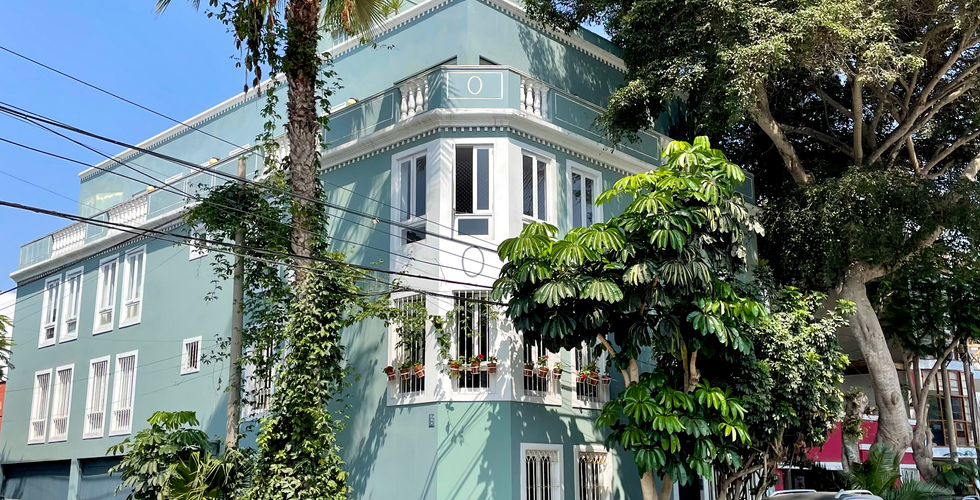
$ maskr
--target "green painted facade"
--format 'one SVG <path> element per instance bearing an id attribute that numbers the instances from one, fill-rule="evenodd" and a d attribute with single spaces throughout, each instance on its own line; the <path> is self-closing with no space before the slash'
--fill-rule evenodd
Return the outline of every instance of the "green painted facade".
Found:
<path id="1" fill-rule="evenodd" d="M 500 262 L 485 248 L 517 234 L 521 225 L 521 155 L 533 154 L 548 164 L 548 219 L 564 232 L 571 228 L 569 184 L 573 167 L 602 178 L 595 195 L 626 174 L 655 168 L 672 118 L 666 114 L 642 141 L 612 150 L 591 125 L 612 90 L 624 81 L 617 48 L 591 34 L 556 35 L 543 32 L 526 21 L 518 8 L 503 0 L 431 0 L 396 15 L 376 39 L 379 48 L 342 43 L 334 48 L 334 65 L 344 85 L 336 100 L 356 99 L 356 104 L 336 108 L 325 136 L 331 147 L 323 155 L 323 182 L 331 208 L 330 233 L 351 262 L 483 285 L 491 285 Z M 209 256 L 191 259 L 192 249 L 151 238 L 136 239 L 92 226 L 75 233 L 55 233 L 23 245 L 19 270 L 13 355 L 0 443 L 1 495 L 28 500 L 107 498 L 105 449 L 127 436 L 83 439 L 89 361 L 99 357 L 119 354 L 138 350 L 132 435 L 155 410 L 193 410 L 216 440 L 225 432 L 227 363 L 219 352 L 192 374 L 181 375 L 182 340 L 201 336 L 204 355 L 230 333 L 231 283 L 215 283 Z M 344 333 L 351 373 L 347 427 L 338 438 L 351 475 L 352 499 L 522 499 L 523 446 L 542 444 L 559 448 L 562 498 L 575 500 L 576 446 L 602 444 L 605 438 L 591 424 L 598 411 L 577 402 L 570 372 L 545 398 L 526 396 L 522 386 L 523 350 L 518 335 L 503 322 L 494 331 L 489 353 L 501 359 L 487 391 L 459 391 L 439 368 L 443 363 L 427 339 L 425 392 L 405 397 L 382 375 L 382 368 L 395 362 L 393 332 L 378 321 L 366 321 Z M 107 213 L 80 206 L 80 214 L 117 221 L 121 206 L 140 211 L 133 224 L 181 233 L 179 212 L 188 200 L 161 187 L 191 191 L 197 184 L 221 182 L 221 177 L 134 151 L 119 157 L 155 177 L 143 183 L 95 170 L 81 173 L 80 200 Z M 179 127 L 147 141 L 142 147 L 231 174 L 241 153 L 234 145 L 249 146 L 262 127 L 261 100 L 254 95 L 229 101 L 191 120 L 195 126 L 231 143 Z M 93 336 L 100 261 L 146 245 L 141 322 L 104 332 Z M 490 148 L 492 177 L 489 235 L 475 237 L 456 234 L 458 216 L 453 213 L 454 147 L 470 145 Z M 35 371 L 75 364 L 67 441 L 27 444 Z M 44 281 L 79 267 L 84 269 L 80 325 L 77 339 L 39 348 Z M 402 229 L 384 221 L 399 218 L 397 162 L 407 154 L 427 156 L 425 231 L 450 236 L 405 244 Z M 638 474 L 630 456 L 611 446 L 607 456 L 609 500 L 639 497 Z M 448 295 L 469 287 L 407 278 L 411 286 Z M 247 149 L 248 177 L 261 175 L 259 156 Z M 446 312 L 453 303 L 429 296 L 429 312 Z M 530 88 L 544 89 L 537 107 L 528 105 Z M 615 201 L 601 208 L 607 217 L 623 209 Z M 121 315 L 121 276 L 117 276 L 116 316 Z M 409 89 L 426 93 L 410 110 Z M 572 352 L 559 353 L 566 366 L 573 366 Z M 609 391 L 617 392 L 622 383 L 614 378 Z M 217 300 L 204 300 L 218 285 Z M 475 255 L 482 264 L 471 272 Z"/>

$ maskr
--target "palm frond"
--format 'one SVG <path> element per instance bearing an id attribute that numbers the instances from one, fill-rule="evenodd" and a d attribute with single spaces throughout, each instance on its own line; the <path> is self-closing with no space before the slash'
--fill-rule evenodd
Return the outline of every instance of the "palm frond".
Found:
<path id="1" fill-rule="evenodd" d="M 938 497 L 948 495 L 952 495 L 953 491 L 938 485 L 915 480 L 907 480 L 902 482 L 898 488 L 887 491 L 882 495 L 883 500 L 929 500 Z"/>

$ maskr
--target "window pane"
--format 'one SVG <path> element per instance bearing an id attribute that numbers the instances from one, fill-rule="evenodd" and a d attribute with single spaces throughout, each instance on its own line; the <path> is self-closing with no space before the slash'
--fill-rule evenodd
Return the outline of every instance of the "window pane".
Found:
<path id="1" fill-rule="evenodd" d="M 585 222 L 587 226 L 594 224 L 594 195 L 593 197 L 594 181 L 590 178 L 585 178 L 585 188 L 586 192 L 585 201 L 586 221 Z"/>
<path id="2" fill-rule="evenodd" d="M 477 210 L 489 210 L 490 186 L 490 178 L 489 149 L 477 149 Z"/>
<path id="3" fill-rule="evenodd" d="M 572 223 L 573 227 L 582 227 L 582 178 L 580 174 L 574 173 L 572 175 Z"/>
<path id="4" fill-rule="evenodd" d="M 489 235 L 489 224 L 487 219 L 460 219 L 458 222 L 458 233 L 461 235 Z"/>
<path id="5" fill-rule="evenodd" d="M 456 146 L 456 194 L 455 207 L 456 213 L 473 213 L 473 148 L 466 146 Z"/>
<path id="6" fill-rule="evenodd" d="M 533 216 L 534 201 L 533 198 L 534 194 L 533 177 L 533 159 L 530 157 L 525 155 L 523 158 L 523 214 L 529 216 Z"/>
<path id="7" fill-rule="evenodd" d="M 952 397 L 950 401 L 952 409 L 952 415 L 954 420 L 965 420 L 963 398 L 957 397 Z"/>
<path id="8" fill-rule="evenodd" d="M 547 181 L 546 176 L 547 164 L 542 161 L 538 161 L 537 168 L 537 211 L 536 215 L 538 219 L 546 220 L 546 199 Z"/>
<path id="9" fill-rule="evenodd" d="M 416 166 L 415 187 L 416 191 L 415 210 L 415 215 L 420 217 L 425 215 L 426 211 L 426 157 L 423 156 L 416 159 Z"/>
<path id="10" fill-rule="evenodd" d="M 132 300 L 138 300 L 141 298 L 143 273 L 142 272 L 144 257 L 145 253 L 141 252 L 134 256 L 133 261 L 134 262 L 133 269 L 133 289 L 131 293 Z"/>
<path id="11" fill-rule="evenodd" d="M 400 188 L 401 192 L 399 208 L 402 212 L 401 220 L 406 220 L 410 218 L 411 196 L 411 188 L 412 184 L 411 179 L 411 161 L 401 162 L 400 168 L 401 184 Z"/>

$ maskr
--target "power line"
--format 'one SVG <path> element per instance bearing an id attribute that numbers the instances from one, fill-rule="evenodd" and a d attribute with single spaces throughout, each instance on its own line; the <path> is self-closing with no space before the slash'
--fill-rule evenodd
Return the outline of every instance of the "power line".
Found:
<path id="1" fill-rule="evenodd" d="M 93 89 L 175 123 L 218 140 L 239 149 L 246 149 L 242 146 L 212 134 L 204 130 L 174 118 L 107 90 L 94 84 L 90 83 L 5 47 L 0 45 L 0 49 L 20 58 Z M 326 183 L 348 192 L 382 204 L 403 213 L 408 211 L 364 194 L 358 193 L 346 187 L 326 180 L 322 181 Z M 452 230 L 454 228 L 420 216 L 423 221 L 430 222 L 437 226 Z M 491 245 L 495 243 L 473 236 L 477 240 Z"/>
<path id="2" fill-rule="evenodd" d="M 131 149 L 177 164 L 186 166 L 201 172 L 207 172 L 236 181 L 243 181 L 235 175 L 215 170 L 210 170 L 188 161 L 107 137 L 54 120 L 5 102 L 0 101 L 0 112 L 15 116 L 36 120 L 83 135 L 123 147 Z M 273 186 L 256 182 L 245 178 L 244 182 L 261 188 L 270 190 L 289 197 L 306 201 L 319 205 L 339 210 L 368 219 L 381 222 L 405 229 L 414 230 L 415 228 L 406 224 L 355 210 L 314 198 L 292 192 Z M 460 241 L 452 237 L 436 233 L 425 233 L 435 237 L 461 244 L 482 249 L 495 254 L 497 249 L 472 244 Z"/>

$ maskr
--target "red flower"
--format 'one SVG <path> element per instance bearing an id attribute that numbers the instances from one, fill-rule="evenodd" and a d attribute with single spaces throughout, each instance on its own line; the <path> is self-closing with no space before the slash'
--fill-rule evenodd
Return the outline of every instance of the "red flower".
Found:
<path id="1" fill-rule="evenodd" d="M 481 354 L 480 354 L 476 357 L 480 360 L 483 361 L 485 358 L 485 356 Z"/>

